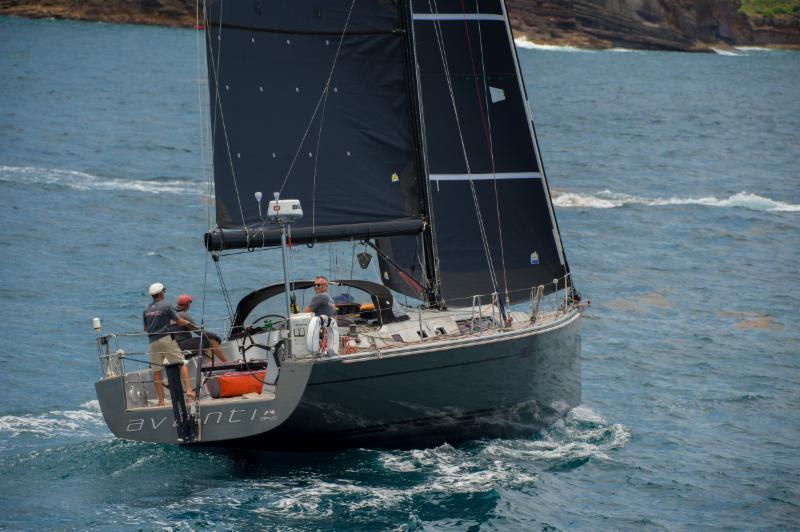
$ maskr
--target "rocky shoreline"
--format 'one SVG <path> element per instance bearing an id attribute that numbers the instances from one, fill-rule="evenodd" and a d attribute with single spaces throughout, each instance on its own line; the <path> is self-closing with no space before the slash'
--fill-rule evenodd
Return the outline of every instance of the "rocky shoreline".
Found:
<path id="1" fill-rule="evenodd" d="M 726 46 L 774 46 L 800 49 L 800 16 L 763 19 L 752 19 L 740 11 L 740 0 L 507 0 L 510 20 L 516 36 L 534 43 L 600 49 L 618 47 L 622 48 L 700 52 Z M 196 1 L 190 0 L 0 0 L 0 15 L 158 25 L 193 28 L 196 24 Z"/>

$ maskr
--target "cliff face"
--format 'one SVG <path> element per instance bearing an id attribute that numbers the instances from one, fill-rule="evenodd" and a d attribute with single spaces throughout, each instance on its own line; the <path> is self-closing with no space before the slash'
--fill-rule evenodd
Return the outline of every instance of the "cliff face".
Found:
<path id="1" fill-rule="evenodd" d="M 181 27 L 193 27 L 195 24 L 196 0 L 0 0 L 0 14 L 37 18 L 49 18 L 126 23 L 161 25 Z"/>
<path id="2" fill-rule="evenodd" d="M 695 51 L 706 50 L 712 45 L 777 45 L 800 46 L 800 17 L 753 20 L 739 12 L 740 0 L 506 0 L 512 25 L 517 36 L 536 42 L 599 48 L 617 47 Z M 34 17 L 47 17 L 127 23 L 136 23 L 191 27 L 195 24 L 196 0 L 0 0 L 0 14 Z"/>
<path id="3" fill-rule="evenodd" d="M 753 21 L 739 11 L 740 0 L 508 0 L 509 14 L 515 31 L 525 35 L 532 41 L 579 45 L 603 48 L 618 47 L 696 51 L 720 44 L 739 45 L 757 44 L 800 45 L 800 20 L 767 20 Z"/>

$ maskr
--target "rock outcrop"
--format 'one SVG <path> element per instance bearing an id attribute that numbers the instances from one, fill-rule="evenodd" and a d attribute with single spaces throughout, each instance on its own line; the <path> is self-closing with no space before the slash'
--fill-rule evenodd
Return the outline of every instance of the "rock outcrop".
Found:
<path id="1" fill-rule="evenodd" d="M 774 45 L 800 47 L 800 16 L 752 20 L 740 10 L 740 0 L 507 0 L 510 18 L 516 35 L 534 42 L 597 48 L 624 47 L 628 48 L 697 51 L 707 51 L 711 46 L 730 45 Z M 34 17 L 46 17 L 191 27 L 196 23 L 196 0 L 0 0 L 0 14 Z"/>
<path id="2" fill-rule="evenodd" d="M 710 46 L 727 45 L 800 45 L 800 20 L 752 20 L 740 11 L 740 0 L 508 0 L 510 18 L 516 31 L 535 42 L 545 42 L 603 48 L 617 47 L 695 51 L 707 50 Z"/>
<path id="3" fill-rule="evenodd" d="M 45 18 L 68 19 L 117 23 L 148 24 L 181 27 L 194 27 L 196 19 L 196 0 L 0 0 L 0 14 L 21 16 L 32 18 Z"/>

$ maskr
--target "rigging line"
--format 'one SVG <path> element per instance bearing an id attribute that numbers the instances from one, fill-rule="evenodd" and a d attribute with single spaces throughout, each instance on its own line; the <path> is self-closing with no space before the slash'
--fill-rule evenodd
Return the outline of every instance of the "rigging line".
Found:
<path id="1" fill-rule="evenodd" d="M 356 252 L 356 240 L 352 240 L 351 264 L 349 279 L 353 279 L 354 272 L 354 268 Z M 350 287 L 348 287 L 348 295 L 350 292 Z"/>
<path id="2" fill-rule="evenodd" d="M 318 164 L 321 139 L 324 123 L 325 111 L 329 92 L 326 88 L 324 92 L 324 97 L 320 117 L 319 132 L 318 130 L 317 140 L 314 151 L 314 163 L 312 181 L 312 242 L 315 235 L 315 224 L 316 188 L 316 181 L 318 169 Z"/>
<path id="3" fill-rule="evenodd" d="M 205 313 L 207 296 L 208 274 L 208 261 L 213 259 L 209 256 L 204 263 L 204 271 L 203 284 L 201 308 L 201 325 L 205 323 Z"/>
<path id="4" fill-rule="evenodd" d="M 197 66 L 198 104 L 200 123 L 200 151 L 201 167 L 206 175 L 209 186 L 209 194 L 207 204 L 207 226 L 210 230 L 211 224 L 211 201 L 210 174 L 205 163 L 205 146 L 206 139 L 202 108 L 202 93 L 200 88 L 201 72 L 200 47 L 200 32 L 195 30 L 195 37 Z M 205 324 L 205 311 L 208 280 L 208 262 L 211 258 L 206 255 L 204 262 L 204 271 L 201 310 L 201 325 Z M 200 25 L 200 10 L 201 0 L 196 0 L 195 4 L 196 10 L 195 14 L 196 28 Z M 203 8 L 205 14 L 205 0 L 202 0 Z"/>
<path id="5" fill-rule="evenodd" d="M 214 261 L 223 294 L 223 296 L 230 321 L 232 324 L 234 319 L 234 315 L 230 299 L 228 290 L 224 280 L 224 279 L 218 259 Z"/>
<path id="6" fill-rule="evenodd" d="M 219 89 L 219 57 L 221 53 L 222 41 L 221 37 L 222 25 L 222 10 L 220 10 L 220 16 L 218 32 L 218 59 L 215 64 L 213 50 L 210 56 L 214 74 L 215 99 L 216 107 L 219 111 L 223 133 L 223 137 L 225 141 L 227 156 L 236 195 L 242 223 L 248 243 L 250 235 L 246 225 L 238 183 L 234 167 L 234 162 L 232 157 L 228 134 Z M 206 33 L 210 38 L 210 33 Z M 210 41 L 208 46 L 211 47 Z M 208 22 L 206 17 L 206 24 Z"/>
<path id="7" fill-rule="evenodd" d="M 504 254 L 504 243 L 499 204 L 499 195 L 497 189 L 496 168 L 491 131 L 491 117 L 488 100 L 489 94 L 486 82 L 486 72 L 480 20 L 476 23 L 479 39 L 479 46 L 483 87 L 483 99 L 481 96 L 475 64 L 470 34 L 468 28 L 464 0 L 461 0 L 462 12 L 465 16 L 464 25 L 477 99 L 483 126 L 491 163 L 495 201 L 501 257 L 501 264 L 504 280 L 504 289 L 508 300 L 508 286 L 507 273 Z M 479 14 L 480 14 L 479 5 L 475 4 Z M 484 102 L 486 107 L 486 112 L 484 112 Z"/>
<path id="8" fill-rule="evenodd" d="M 333 265 L 332 244 L 330 241 L 328 244 L 328 246 L 329 276 L 330 279 L 335 279 Z"/>
<path id="9" fill-rule="evenodd" d="M 490 279 L 494 290 L 497 291 L 498 286 L 490 250 L 477 197 L 477 195 L 471 175 L 471 170 L 464 140 L 451 80 L 449 66 L 444 48 L 444 39 L 442 34 L 440 21 L 438 19 L 433 21 L 434 25 L 434 32 L 436 36 L 440 55 L 442 61 L 457 128 L 469 181 L 478 224 L 484 250 L 486 256 Z M 431 0 L 428 3 L 432 12 L 438 13 L 438 6 L 436 6 L 436 0 L 433 0 L 433 5 L 431 5 Z"/>
<path id="10" fill-rule="evenodd" d="M 286 175 L 278 192 L 282 193 L 305 141 L 322 103 L 329 90 L 331 81 L 341 49 L 347 29 L 349 25 L 351 17 L 356 0 L 352 0 L 344 26 L 337 47 L 327 79 L 322 92 L 299 144 Z"/>
<path id="11" fill-rule="evenodd" d="M 203 116 L 202 91 L 200 87 L 201 77 L 201 62 L 200 39 L 200 31 L 195 31 L 196 56 L 197 76 L 196 80 L 197 86 L 197 95 L 199 124 L 200 146 L 200 158 L 201 170 L 208 181 L 210 177 L 206 163 L 206 134 Z M 196 28 L 200 26 L 200 12 L 201 0 L 196 0 L 195 5 L 195 23 Z M 211 225 L 211 214 L 210 201 L 207 201 L 207 226 L 210 231 Z M 205 10 L 205 0 L 202 0 L 203 6 Z"/>

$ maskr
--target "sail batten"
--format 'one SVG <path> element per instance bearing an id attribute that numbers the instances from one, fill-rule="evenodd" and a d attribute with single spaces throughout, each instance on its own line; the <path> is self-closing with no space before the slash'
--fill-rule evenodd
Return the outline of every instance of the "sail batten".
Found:
<path id="1" fill-rule="evenodd" d="M 396 34 L 404 31 L 398 28 L 381 30 L 342 31 L 324 30 L 315 30 L 272 27 L 260 27 L 251 25 L 224 23 L 217 21 L 209 21 L 208 24 L 215 28 L 232 29 L 256 32 L 257 33 L 268 33 L 292 35 L 311 35 L 326 36 L 345 37 L 371 35 L 379 35 Z"/>

